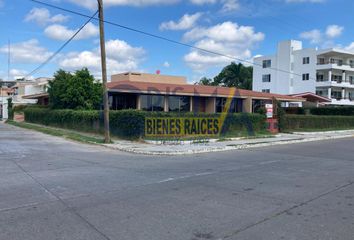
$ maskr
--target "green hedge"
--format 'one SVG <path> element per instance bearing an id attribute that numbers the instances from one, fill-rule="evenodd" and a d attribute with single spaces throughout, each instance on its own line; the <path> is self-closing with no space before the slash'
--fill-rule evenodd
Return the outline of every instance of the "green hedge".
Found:
<path id="1" fill-rule="evenodd" d="M 24 110 L 26 122 L 36 123 L 51 126 L 72 129 L 80 131 L 96 133 L 102 133 L 103 129 L 103 113 L 99 111 L 87 111 L 65 110 L 55 110 L 29 107 Z M 219 114 L 202 114 L 186 113 L 180 114 L 176 113 L 154 112 L 148 112 L 133 110 L 122 110 L 118 111 L 110 111 L 110 128 L 112 135 L 125 138 L 138 138 L 143 137 L 144 133 L 145 117 L 219 117 Z M 266 129 L 265 116 L 260 114 L 241 114 L 230 114 L 226 117 L 221 134 L 228 136 L 233 135 L 235 136 L 241 133 L 246 133 L 249 135 L 253 135 L 258 132 L 264 132 Z"/>
<path id="2" fill-rule="evenodd" d="M 310 109 L 310 113 L 314 115 L 337 115 L 350 116 L 354 116 L 354 107 L 321 107 L 319 108 L 312 108 Z"/>
<path id="3" fill-rule="evenodd" d="M 337 129 L 343 129 L 354 128 L 354 116 L 324 116 L 304 115 L 286 115 L 284 118 L 284 131 L 309 130 L 316 130 Z"/>

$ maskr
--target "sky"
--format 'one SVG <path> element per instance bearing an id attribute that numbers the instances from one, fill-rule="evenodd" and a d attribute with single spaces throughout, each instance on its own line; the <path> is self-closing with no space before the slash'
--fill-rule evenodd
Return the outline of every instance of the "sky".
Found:
<path id="1" fill-rule="evenodd" d="M 105 20 L 177 41 L 251 62 L 254 56 L 274 54 L 278 41 L 291 39 L 302 40 L 304 47 L 321 48 L 339 47 L 354 52 L 354 22 L 353 17 L 354 1 L 349 0 L 184 0 L 104 0 Z M 0 0 L 0 79 L 7 79 L 10 71 L 10 80 L 25 76 L 29 78 L 42 77 L 51 77 L 59 69 L 74 71 L 87 67 L 95 77 L 101 78 L 98 22 L 94 20 L 87 25 L 74 40 L 67 45 L 51 62 L 32 75 L 29 74 L 45 61 L 86 22 L 87 18 L 39 4 L 28 0 Z M 111 25 L 105 24 L 106 35 L 107 65 L 109 75 L 129 71 L 155 73 L 158 69 L 162 74 L 186 76 L 189 82 L 196 82 L 202 77 L 213 77 L 234 60 L 154 38 Z M 94 14 L 97 9 L 97 0 L 42 0 L 46 2 L 67 9 L 89 15 Z M 10 42 L 10 68 L 8 63 Z"/>

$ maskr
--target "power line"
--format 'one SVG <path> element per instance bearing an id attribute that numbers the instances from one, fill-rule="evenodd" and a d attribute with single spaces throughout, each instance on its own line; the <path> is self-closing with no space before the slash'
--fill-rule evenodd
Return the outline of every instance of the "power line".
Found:
<path id="1" fill-rule="evenodd" d="M 264 65 L 256 63 L 255 63 L 251 61 L 224 54 L 217 52 L 197 47 L 193 45 L 168 38 L 155 34 L 123 25 L 111 21 L 105 20 L 103 22 L 114 26 L 134 32 L 162 40 L 178 45 L 187 47 L 207 53 L 220 56 L 241 62 L 256 66 L 258 66 L 262 67 Z M 43 2 L 38 0 L 28 0 L 48 7 L 49 7 L 76 15 L 100 21 L 98 18 L 94 17 L 91 18 L 89 15 L 75 11 L 65 8 L 60 7 L 52 4 Z M 302 74 L 297 73 L 285 70 L 272 67 L 268 68 L 268 69 L 289 74 L 291 74 L 302 77 Z M 309 79 L 313 79 L 315 78 L 311 78 Z"/>
<path id="2" fill-rule="evenodd" d="M 88 20 L 72 35 L 61 47 L 48 58 L 41 64 L 36 68 L 26 75 L 24 78 L 26 78 L 35 74 L 36 73 L 47 64 L 57 55 L 74 39 L 89 22 L 91 22 L 92 19 L 94 19 L 98 12 L 98 10 L 91 16 L 90 16 Z"/>

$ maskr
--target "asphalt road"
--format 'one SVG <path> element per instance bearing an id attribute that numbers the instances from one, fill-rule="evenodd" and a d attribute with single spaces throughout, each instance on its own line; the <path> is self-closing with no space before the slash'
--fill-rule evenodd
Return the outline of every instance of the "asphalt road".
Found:
<path id="1" fill-rule="evenodd" d="M 189 156 L 165 157 L 134 155 L 94 146 L 80 144 L 22 129 L 0 124 L 0 240 L 51 240 L 55 239 L 86 240 L 116 239 L 121 240 L 199 240 L 206 239 L 293 240 L 297 239 L 326 240 L 332 239 L 341 240 L 354 240 L 354 138 L 278 146 L 273 147 Z"/>

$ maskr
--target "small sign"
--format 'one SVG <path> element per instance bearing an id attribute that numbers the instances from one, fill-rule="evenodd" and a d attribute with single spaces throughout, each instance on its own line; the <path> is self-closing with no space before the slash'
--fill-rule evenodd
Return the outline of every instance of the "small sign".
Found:
<path id="1" fill-rule="evenodd" d="M 273 114 L 274 116 L 273 111 L 273 104 L 267 104 L 265 105 L 266 111 L 266 115 L 268 119 L 273 118 Z"/>

